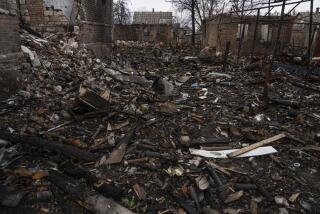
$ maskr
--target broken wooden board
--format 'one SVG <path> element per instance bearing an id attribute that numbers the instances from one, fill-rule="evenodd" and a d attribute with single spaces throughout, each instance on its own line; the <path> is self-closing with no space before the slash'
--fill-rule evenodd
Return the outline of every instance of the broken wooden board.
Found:
<path id="1" fill-rule="evenodd" d="M 260 147 L 267 145 L 284 138 L 286 137 L 286 134 L 282 133 L 278 135 L 272 137 L 259 142 L 243 148 L 235 151 L 231 153 L 230 152 L 227 156 L 230 158 L 236 157 L 249 152 L 250 151 L 254 150 Z"/>
<path id="2" fill-rule="evenodd" d="M 196 155 L 208 158 L 215 158 L 219 159 L 228 158 L 228 155 L 239 150 L 239 149 L 226 150 L 218 151 L 210 151 L 194 149 L 189 149 L 189 150 L 192 155 Z M 267 146 L 269 147 L 261 147 L 247 152 L 241 155 L 237 156 L 238 157 L 249 157 L 267 155 L 277 153 L 277 149 L 276 151 L 272 146 Z"/>
<path id="3" fill-rule="evenodd" d="M 320 147 L 318 146 L 312 145 L 308 145 L 304 147 L 303 146 L 302 150 L 311 151 L 316 151 L 320 152 Z"/>
<path id="4" fill-rule="evenodd" d="M 136 129 L 133 129 L 121 139 L 120 140 L 116 147 L 112 152 L 108 158 L 107 160 L 105 156 L 100 160 L 100 165 L 104 165 L 115 164 L 120 163 L 123 159 L 124 156 L 126 152 L 127 147 L 129 143 L 134 135 L 136 131 Z"/>
<path id="5" fill-rule="evenodd" d="M 109 109 L 109 102 L 103 97 L 104 95 L 101 96 L 90 90 L 82 87 L 80 88 L 79 99 L 80 101 L 87 106 L 95 110 L 99 111 L 105 111 Z"/>

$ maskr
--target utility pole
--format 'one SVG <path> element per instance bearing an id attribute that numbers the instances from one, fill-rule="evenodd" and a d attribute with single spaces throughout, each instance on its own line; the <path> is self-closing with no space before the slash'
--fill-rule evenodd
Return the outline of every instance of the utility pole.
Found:
<path id="1" fill-rule="evenodd" d="M 195 46 L 195 36 L 196 32 L 195 25 L 195 1 L 197 0 L 190 0 L 192 1 L 191 4 L 191 8 L 192 12 L 191 10 L 192 16 L 192 45 Z"/>

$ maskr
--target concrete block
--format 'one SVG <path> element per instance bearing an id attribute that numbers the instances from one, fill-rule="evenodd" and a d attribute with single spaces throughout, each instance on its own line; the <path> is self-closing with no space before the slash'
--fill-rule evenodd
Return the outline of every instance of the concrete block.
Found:
<path id="1" fill-rule="evenodd" d="M 57 10 L 55 11 L 54 12 L 54 16 L 59 16 L 64 15 L 63 12 L 64 11 Z"/>
<path id="2" fill-rule="evenodd" d="M 45 10 L 44 12 L 44 16 L 53 16 L 54 14 L 53 10 Z"/>

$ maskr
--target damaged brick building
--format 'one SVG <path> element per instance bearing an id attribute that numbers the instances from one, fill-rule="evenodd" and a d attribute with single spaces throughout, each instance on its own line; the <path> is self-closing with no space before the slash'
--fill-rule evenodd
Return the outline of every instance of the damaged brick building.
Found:
<path id="1" fill-rule="evenodd" d="M 74 27 L 79 27 L 79 43 L 89 49 L 93 50 L 95 54 L 101 57 L 109 55 L 111 49 L 112 35 L 112 0 L 98 0 L 94 1 L 88 0 L 20 0 L 20 14 L 24 23 L 33 29 L 40 32 L 62 32 L 73 31 Z"/>
<path id="2" fill-rule="evenodd" d="M 238 51 L 240 38 L 242 37 L 242 47 L 246 47 L 241 49 L 240 54 L 242 56 L 249 56 L 251 52 L 253 44 L 255 44 L 255 50 L 254 54 L 257 55 L 271 54 L 273 49 L 273 45 L 277 37 L 279 16 L 260 17 L 256 35 L 256 40 L 254 43 L 254 38 L 256 22 L 256 16 L 244 16 L 243 20 L 238 16 L 229 15 L 223 14 L 225 15 L 219 15 L 203 21 L 203 26 L 202 45 L 216 48 L 217 52 L 223 53 L 227 42 L 230 42 L 230 50 L 233 55 L 236 55 Z M 279 41 L 279 50 L 284 51 L 290 46 L 290 42 L 292 27 L 296 17 L 288 16 L 284 18 L 284 23 L 282 27 L 281 35 Z M 244 32 L 241 30 L 244 29 Z"/>
<path id="3" fill-rule="evenodd" d="M 4 100 L 10 95 L 14 93 L 18 90 L 20 82 L 20 75 L 21 65 L 22 53 L 20 49 L 19 26 L 19 20 L 17 14 L 17 6 L 15 0 L 1 0 L 0 3 L 0 88 L 1 86 L 0 95 L 0 100 Z"/>

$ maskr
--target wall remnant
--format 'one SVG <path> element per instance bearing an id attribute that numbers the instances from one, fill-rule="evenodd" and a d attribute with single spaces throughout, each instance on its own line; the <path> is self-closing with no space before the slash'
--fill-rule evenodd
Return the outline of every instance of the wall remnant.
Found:
<path id="1" fill-rule="evenodd" d="M 301 54 L 306 54 L 309 44 L 309 30 L 310 12 L 302 12 L 297 15 L 297 20 L 295 24 L 293 26 L 291 40 L 291 44 L 295 52 L 299 52 Z M 318 49 L 320 41 L 320 33 L 319 29 L 320 21 L 320 8 L 317 8 L 316 12 L 314 13 L 313 14 L 313 20 L 314 24 L 313 37 L 314 39 L 312 45 L 312 52 L 314 57 L 318 57 L 320 56 L 320 52 Z"/>
<path id="2" fill-rule="evenodd" d="M 54 1 L 44 0 L 20 0 L 19 9 L 20 7 L 20 14 L 25 25 L 26 24 L 34 30 L 41 32 L 67 32 L 69 24 L 71 20 L 71 13 L 73 6 L 73 1 L 61 0 Z"/>
<path id="3" fill-rule="evenodd" d="M 233 55 L 237 54 L 239 45 L 240 38 L 242 37 L 242 47 L 246 47 L 241 49 L 240 55 L 245 56 L 250 56 L 253 44 L 256 21 L 256 16 L 245 16 L 243 24 L 241 24 L 241 18 L 236 16 L 228 15 L 219 15 L 203 21 L 202 38 L 202 47 L 208 46 L 215 47 L 218 52 L 223 53 L 227 42 L 230 42 L 231 46 L 230 51 Z M 255 55 L 260 55 L 271 54 L 272 52 L 277 35 L 279 16 L 272 16 L 270 17 L 260 17 L 255 45 Z M 290 45 L 290 41 L 293 23 L 294 23 L 295 17 L 289 16 L 285 17 L 279 42 L 279 50 L 283 52 L 287 51 Z"/>
<path id="4" fill-rule="evenodd" d="M 21 50 L 20 42 L 19 29 L 19 20 L 16 14 L 17 10 L 17 6 L 15 0 L 2 0 L 0 3 L 0 67 L 0 101 L 4 100 L 8 98 L 13 94 L 17 92 L 21 83 L 21 74 L 20 72 L 22 68 L 21 62 L 23 57 Z"/>
<path id="5" fill-rule="evenodd" d="M 136 41 L 157 42 L 164 42 L 168 43 L 173 42 L 174 37 L 173 33 L 173 29 L 172 25 L 160 24 L 155 25 L 155 24 L 150 25 L 144 24 L 133 24 L 131 25 L 115 25 L 113 34 L 114 40 L 131 41 Z"/>

